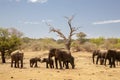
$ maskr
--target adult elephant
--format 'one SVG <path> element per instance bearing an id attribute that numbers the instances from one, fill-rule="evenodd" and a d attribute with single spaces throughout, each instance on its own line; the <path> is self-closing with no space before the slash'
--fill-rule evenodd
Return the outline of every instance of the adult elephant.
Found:
<path id="1" fill-rule="evenodd" d="M 23 68 L 23 57 L 24 57 L 24 54 L 23 51 L 17 50 L 11 53 L 11 67 L 13 67 L 13 63 L 15 68 L 19 68 L 19 64 L 21 64 L 21 68 Z M 19 63 L 20 62 L 20 63 Z"/>
<path id="2" fill-rule="evenodd" d="M 116 50 L 116 58 L 117 66 L 120 61 L 120 50 Z"/>
<path id="3" fill-rule="evenodd" d="M 96 50 L 92 52 L 94 53 L 92 55 L 93 61 L 94 64 L 94 57 L 97 56 L 96 63 L 97 65 L 99 60 L 100 60 L 100 65 L 103 65 L 104 61 L 105 63 L 105 58 L 107 54 L 108 51 L 106 50 Z"/>
<path id="4" fill-rule="evenodd" d="M 92 54 L 93 65 L 95 62 L 95 57 L 98 56 L 99 50 L 94 50 Z"/>
<path id="5" fill-rule="evenodd" d="M 105 61 L 105 63 L 107 58 L 109 60 L 110 68 L 115 67 L 116 67 L 115 62 L 116 61 L 120 61 L 120 51 L 114 50 L 108 50 L 108 54 L 106 56 Z"/>
<path id="6" fill-rule="evenodd" d="M 48 57 L 49 59 L 53 57 L 55 57 L 55 63 L 57 70 L 58 68 L 58 60 L 59 62 L 60 69 L 63 69 L 62 62 L 61 64 L 62 60 L 64 64 L 65 62 L 66 68 L 69 68 L 68 63 L 69 61 L 71 64 L 73 69 L 75 67 L 74 63 L 74 59 L 73 56 L 72 56 L 65 51 L 60 50 L 60 49 L 53 48 L 49 50 L 49 54 Z"/>
<path id="7" fill-rule="evenodd" d="M 115 54 L 117 54 L 116 50 L 108 50 L 108 52 L 105 59 L 105 64 L 107 59 L 109 60 L 109 62 L 110 68 L 115 67 L 116 67 L 115 64 L 115 60 L 117 55 Z"/>

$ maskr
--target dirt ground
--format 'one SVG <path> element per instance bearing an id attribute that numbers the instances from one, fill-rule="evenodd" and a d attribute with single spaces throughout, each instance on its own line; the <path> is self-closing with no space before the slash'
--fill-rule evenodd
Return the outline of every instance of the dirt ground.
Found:
<path id="1" fill-rule="evenodd" d="M 71 69 L 71 66 L 70 69 L 62 69 L 64 70 L 56 69 L 46 69 L 45 65 L 47 64 L 43 63 L 38 63 L 39 68 L 30 68 L 29 64 L 29 60 L 31 57 L 40 56 L 42 58 L 47 57 L 47 52 L 25 52 L 24 59 L 24 67 L 23 69 L 17 68 L 11 68 L 10 65 L 10 59 L 8 59 L 6 64 L 1 64 L 1 61 L 0 64 L 0 80 L 120 80 L 120 66 L 118 66 L 115 68 L 109 68 L 109 66 L 106 67 L 102 65 L 96 65 L 92 63 L 91 54 L 91 53 L 86 52 L 82 52 L 72 53 L 72 54 L 75 58 L 75 69 Z"/>

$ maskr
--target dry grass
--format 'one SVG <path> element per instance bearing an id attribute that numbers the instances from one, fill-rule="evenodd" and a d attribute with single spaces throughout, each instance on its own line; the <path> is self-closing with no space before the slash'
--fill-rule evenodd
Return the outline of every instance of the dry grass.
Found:
<path id="1" fill-rule="evenodd" d="M 45 67 L 45 63 L 41 63 L 37 64 L 40 66 L 37 68 L 30 68 L 29 63 L 29 59 L 32 57 L 37 56 L 41 56 L 41 58 L 46 57 L 47 57 L 47 52 L 25 52 L 24 67 L 23 69 L 13 68 L 10 67 L 10 60 L 7 60 L 7 64 L 0 64 L 0 80 L 120 80 L 120 66 L 117 66 L 117 68 L 109 68 L 107 65 L 107 67 L 99 65 L 92 64 L 91 53 L 85 52 L 72 53 L 72 54 L 75 58 L 75 65 L 76 65 L 75 69 L 62 69 L 64 70 L 56 69 L 46 69 Z"/>

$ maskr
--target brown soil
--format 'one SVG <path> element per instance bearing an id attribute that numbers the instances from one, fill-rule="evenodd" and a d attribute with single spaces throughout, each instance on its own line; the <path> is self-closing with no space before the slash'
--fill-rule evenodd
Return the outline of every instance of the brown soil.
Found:
<path id="1" fill-rule="evenodd" d="M 6 64 L 1 64 L 0 62 L 0 80 L 120 80 L 120 66 L 118 66 L 115 68 L 109 68 L 109 66 L 106 67 L 102 65 L 96 65 L 92 63 L 91 54 L 91 53 L 86 52 L 82 52 L 72 53 L 72 54 L 75 58 L 75 69 L 71 69 L 71 66 L 70 69 L 62 69 L 64 70 L 56 69 L 46 69 L 45 64 L 46 63 L 38 63 L 39 68 L 30 68 L 29 64 L 29 60 L 31 57 L 40 56 L 42 57 L 40 58 L 47 57 L 47 52 L 25 52 L 24 63 L 24 67 L 23 69 L 15 68 L 11 68 L 10 65 L 10 59 L 8 59 Z"/>

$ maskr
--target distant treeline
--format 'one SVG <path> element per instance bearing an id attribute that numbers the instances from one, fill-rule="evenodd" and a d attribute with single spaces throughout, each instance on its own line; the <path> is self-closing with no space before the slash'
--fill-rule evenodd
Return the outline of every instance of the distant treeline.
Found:
<path id="1" fill-rule="evenodd" d="M 23 33 L 19 31 L 14 28 L 0 28 L 0 52 L 4 54 L 5 52 L 9 53 L 17 49 L 23 49 L 27 51 L 34 51 L 47 50 L 51 48 L 65 48 L 65 46 L 64 39 L 60 39 L 56 40 L 52 38 L 43 38 L 35 39 L 27 37 L 23 37 Z M 80 51 L 82 50 L 87 51 L 91 51 L 95 49 L 120 49 L 120 38 L 106 38 L 102 37 L 94 38 L 86 38 L 87 35 L 85 33 L 81 32 L 76 35 L 77 39 L 72 39 L 71 42 L 71 50 L 76 51 Z"/>
<path id="2" fill-rule="evenodd" d="M 82 50 L 87 51 L 91 51 L 95 49 L 120 49 L 120 38 L 107 38 L 107 39 L 103 37 L 98 37 L 100 38 L 92 38 L 88 39 L 84 38 L 80 39 L 73 39 L 72 42 L 71 46 L 71 50 L 76 51 L 80 51 Z M 22 43 L 21 47 L 26 50 L 38 51 L 41 50 L 48 50 L 48 49 L 53 47 L 60 48 L 65 48 L 64 44 L 64 40 L 60 39 L 56 40 L 52 38 L 46 38 L 34 39 L 26 37 L 22 38 Z"/>

